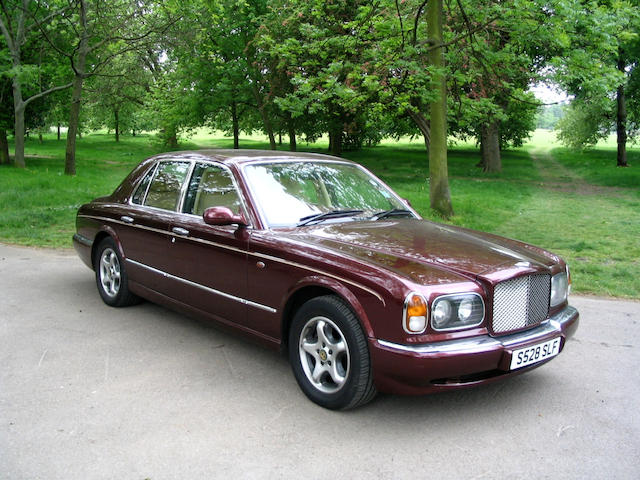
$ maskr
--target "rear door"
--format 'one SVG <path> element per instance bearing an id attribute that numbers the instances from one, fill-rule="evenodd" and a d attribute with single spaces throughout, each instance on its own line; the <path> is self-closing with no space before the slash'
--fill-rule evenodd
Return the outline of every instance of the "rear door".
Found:
<path id="1" fill-rule="evenodd" d="M 144 179 L 132 196 L 130 213 L 121 217 L 121 224 L 118 232 L 124 251 L 131 280 L 170 297 L 176 289 L 176 280 L 167 274 L 172 263 L 170 226 L 175 219 L 193 162 L 173 160 L 162 160 Z"/>

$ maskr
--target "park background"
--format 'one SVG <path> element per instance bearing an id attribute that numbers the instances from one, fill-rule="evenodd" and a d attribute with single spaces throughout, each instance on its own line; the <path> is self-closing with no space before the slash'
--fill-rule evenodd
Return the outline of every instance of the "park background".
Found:
<path id="1" fill-rule="evenodd" d="M 110 193 L 138 161 L 161 151 L 206 148 L 262 148 L 330 153 L 361 162 L 407 199 L 424 217 L 503 235 L 539 245 L 563 256 L 571 266 L 574 292 L 640 299 L 640 150 L 636 143 L 640 121 L 640 9 L 637 1 L 518 0 L 502 1 L 269 1 L 210 0 L 168 1 L 6 0 L 0 6 L 0 241 L 30 246 L 69 248 L 77 207 L 93 198 Z M 538 99 L 532 89 L 560 91 L 561 100 Z"/>

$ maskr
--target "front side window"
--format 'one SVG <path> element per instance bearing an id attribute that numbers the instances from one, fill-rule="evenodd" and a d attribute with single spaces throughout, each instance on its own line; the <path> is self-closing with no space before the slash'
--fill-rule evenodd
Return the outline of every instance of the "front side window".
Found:
<path id="1" fill-rule="evenodd" d="M 176 210 L 180 200 L 181 189 L 189 170 L 191 164 L 188 162 L 161 162 L 158 166 L 156 173 L 149 187 L 145 202 L 146 207 L 147 206 L 174 211 Z"/>
<path id="2" fill-rule="evenodd" d="M 201 216 L 207 208 L 220 206 L 229 208 L 235 215 L 241 211 L 241 202 L 230 173 L 225 169 L 214 165 L 196 164 L 187 192 L 187 194 L 182 212 Z"/>
<path id="3" fill-rule="evenodd" d="M 272 227 L 294 226 L 307 217 L 328 212 L 346 210 L 361 211 L 360 218 L 366 218 L 378 212 L 396 209 L 406 209 L 406 205 L 376 178 L 356 165 L 344 163 L 298 161 L 300 162 L 265 163 L 246 166 L 244 171 L 252 193 L 267 223 Z"/>

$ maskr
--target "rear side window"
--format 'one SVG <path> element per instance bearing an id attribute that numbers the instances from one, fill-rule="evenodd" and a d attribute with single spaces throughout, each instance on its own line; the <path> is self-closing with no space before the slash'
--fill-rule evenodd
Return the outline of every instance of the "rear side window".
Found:
<path id="1" fill-rule="evenodd" d="M 155 171 L 155 165 L 145 176 L 132 197 L 131 202 L 134 204 L 141 205 L 143 202 L 148 188 L 152 178 Z"/>
<path id="2" fill-rule="evenodd" d="M 180 200 L 180 195 L 182 187 L 190 167 L 190 162 L 161 162 L 158 167 L 155 175 L 149 187 L 145 202 L 146 206 L 175 211 Z"/>

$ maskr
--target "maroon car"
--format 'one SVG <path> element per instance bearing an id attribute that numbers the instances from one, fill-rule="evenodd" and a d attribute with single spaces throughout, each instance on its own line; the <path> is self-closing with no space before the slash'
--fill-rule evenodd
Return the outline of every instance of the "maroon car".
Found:
<path id="1" fill-rule="evenodd" d="M 287 354 L 299 386 L 312 401 L 331 409 L 352 408 L 371 400 L 378 391 L 406 394 L 420 394 L 480 384 L 533 369 L 557 355 L 578 326 L 578 311 L 567 304 L 570 282 L 567 264 L 556 255 L 524 243 L 466 229 L 426 221 L 379 179 L 356 163 L 324 155 L 240 150 L 208 150 L 162 154 L 143 161 L 110 196 L 99 198 L 79 208 L 74 245 L 82 260 L 95 271 L 98 290 L 105 303 L 115 307 L 129 305 L 143 298 L 241 332 Z"/>

